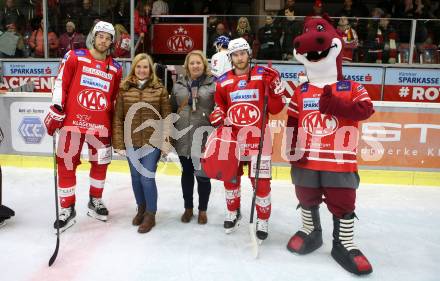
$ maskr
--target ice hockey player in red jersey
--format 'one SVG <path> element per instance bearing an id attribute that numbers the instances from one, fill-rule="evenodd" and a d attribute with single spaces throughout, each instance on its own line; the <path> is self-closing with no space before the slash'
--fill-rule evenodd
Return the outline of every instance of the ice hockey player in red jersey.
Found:
<path id="1" fill-rule="evenodd" d="M 111 146 L 111 121 L 114 103 L 118 90 L 122 73 L 121 66 L 110 55 L 115 39 L 115 31 L 112 24 L 100 20 L 93 29 L 93 48 L 89 50 L 85 49 L 70 50 L 62 60 L 52 93 L 53 93 L 52 105 L 45 119 L 45 124 L 49 135 L 53 135 L 56 130 L 60 128 L 57 152 L 58 186 L 59 199 L 61 207 L 59 217 L 54 224 L 55 229 L 58 225 L 62 231 L 74 224 L 76 215 L 75 206 L 76 169 L 80 162 L 80 153 L 85 142 L 88 146 L 89 160 L 91 164 L 90 175 L 90 199 L 88 205 L 88 215 L 106 222 L 108 215 L 108 211 L 102 200 L 102 196 L 106 175 L 107 167 L 111 160 L 112 153 Z"/>
<path id="2" fill-rule="evenodd" d="M 303 63 L 309 81 L 296 88 L 288 107 L 288 126 L 294 129 L 291 152 L 294 156 L 291 160 L 292 169 L 291 174 L 302 215 L 302 228 L 292 236 L 287 245 L 288 250 L 300 254 L 307 254 L 319 248 L 323 243 L 319 212 L 319 205 L 324 201 L 332 214 L 334 223 L 332 257 L 349 272 L 359 275 L 372 273 L 372 267 L 368 260 L 353 242 L 354 229 L 356 189 L 359 185 L 359 177 L 357 170 L 358 121 L 367 119 L 374 113 L 373 105 L 366 89 L 358 83 L 342 78 L 342 53 L 343 43 L 340 35 L 335 29 L 327 16 L 316 18 L 306 18 L 304 25 L 304 33 L 294 39 L 294 55 L 299 62 Z"/>
<path id="3" fill-rule="evenodd" d="M 254 187 L 255 185 L 255 165 L 261 133 L 264 97 L 268 95 L 267 113 L 276 114 L 284 108 L 283 96 L 287 93 L 277 71 L 270 68 L 256 65 L 251 68 L 251 48 L 245 39 L 239 38 L 230 41 L 228 48 L 228 53 L 233 66 L 232 70 L 219 77 L 215 97 L 216 107 L 210 117 L 211 124 L 215 126 L 231 126 L 233 133 L 237 138 L 240 149 L 240 162 L 238 166 L 238 179 L 234 182 L 224 182 L 226 193 L 227 214 L 224 223 L 225 233 L 231 233 L 239 224 L 240 216 L 240 177 L 243 173 L 243 164 L 249 164 L 249 176 Z M 256 231 L 258 239 L 265 240 L 268 235 L 268 221 L 271 213 L 270 184 L 270 174 L 271 140 L 266 117 L 266 123 L 264 127 L 266 133 L 263 146 L 258 188 L 256 194 L 256 208 L 257 212 Z"/>

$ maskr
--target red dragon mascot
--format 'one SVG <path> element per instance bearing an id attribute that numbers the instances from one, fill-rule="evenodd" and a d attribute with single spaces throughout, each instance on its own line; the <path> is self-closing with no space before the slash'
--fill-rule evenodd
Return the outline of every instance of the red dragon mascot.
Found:
<path id="1" fill-rule="evenodd" d="M 294 39 L 294 57 L 305 66 L 308 81 L 296 88 L 288 107 L 288 127 L 293 128 L 292 144 L 289 155 L 293 155 L 291 175 L 299 203 L 303 225 L 290 239 L 287 245 L 289 251 L 302 255 L 316 251 L 323 243 L 319 212 L 320 203 L 325 202 L 333 217 L 334 222 L 332 256 L 345 270 L 358 275 L 368 274 L 372 272 L 372 266 L 366 257 L 353 242 L 354 230 L 356 191 L 359 185 L 357 166 L 358 122 L 369 118 L 374 112 L 373 105 L 366 89 L 358 83 L 343 79 L 342 70 L 342 55 L 343 43 L 341 35 L 334 27 L 327 15 L 321 17 L 309 17 L 305 19 L 303 33 Z"/>

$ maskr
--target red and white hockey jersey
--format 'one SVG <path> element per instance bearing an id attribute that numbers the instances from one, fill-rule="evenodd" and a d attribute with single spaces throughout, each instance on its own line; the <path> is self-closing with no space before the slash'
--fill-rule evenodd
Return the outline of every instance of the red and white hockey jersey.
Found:
<path id="1" fill-rule="evenodd" d="M 357 165 L 358 125 L 358 121 L 349 120 L 331 115 L 321 114 L 319 110 L 319 102 L 323 89 L 312 85 L 306 82 L 296 89 L 288 107 L 287 114 L 298 119 L 298 139 L 303 138 L 305 141 L 300 149 L 305 152 L 308 160 L 300 163 L 293 161 L 293 166 L 314 170 L 318 170 L 338 172 L 350 172 L 357 171 Z M 347 99 L 352 102 L 365 101 L 371 101 L 367 91 L 362 85 L 352 81 L 339 81 L 331 85 L 332 90 L 332 94 L 340 98 Z"/>
<path id="2" fill-rule="evenodd" d="M 78 128 L 81 133 L 96 134 L 111 134 L 111 122 L 112 118 L 114 101 L 117 95 L 122 74 L 122 67 L 111 56 L 107 56 L 105 61 L 96 60 L 87 49 L 70 50 L 62 60 L 53 90 L 53 103 L 61 105 L 66 115 L 63 126 L 72 126 Z"/>
<path id="3" fill-rule="evenodd" d="M 215 96 L 215 103 L 226 115 L 230 122 L 232 123 L 233 131 L 236 135 L 240 144 L 242 155 L 248 155 L 255 154 L 258 150 L 264 101 L 265 94 L 268 94 L 268 101 L 265 128 L 269 118 L 269 113 L 276 114 L 284 108 L 283 93 L 275 95 L 269 87 L 269 78 L 267 68 L 262 66 L 254 66 L 251 70 L 250 75 L 247 74 L 238 76 L 234 74 L 233 70 L 229 71 L 220 77 L 217 81 L 217 86 Z M 267 151 L 266 147 L 271 147 L 271 142 L 270 135 L 265 135 L 264 151 Z M 251 129 L 251 125 L 253 130 L 248 134 L 242 134 L 247 130 Z M 268 93 L 265 93 L 267 88 Z M 239 132 L 243 129 L 242 133 Z"/>

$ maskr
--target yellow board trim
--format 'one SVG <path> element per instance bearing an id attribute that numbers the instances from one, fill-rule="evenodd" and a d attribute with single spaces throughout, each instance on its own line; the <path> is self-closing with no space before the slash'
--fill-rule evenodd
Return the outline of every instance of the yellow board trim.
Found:
<path id="1" fill-rule="evenodd" d="M 377 170 L 360 170 L 359 173 L 361 178 L 361 182 L 365 184 L 381 184 L 404 185 L 429 186 L 435 186 L 440 187 L 440 172 L 403 171 Z M 0 165 L 7 166 L 25 168 L 53 168 L 53 157 L 35 156 L 13 155 L 0 155 Z M 159 162 L 158 169 L 158 173 L 175 176 L 180 175 L 180 163 L 168 162 L 169 163 Z M 272 178 L 276 180 L 290 180 L 290 167 L 282 166 L 276 166 L 272 168 Z M 129 172 L 128 164 L 126 160 L 113 160 L 109 166 L 109 171 L 114 172 Z M 90 165 L 87 161 L 83 161 L 83 165 L 79 165 L 78 170 L 86 170 L 90 169 Z"/>

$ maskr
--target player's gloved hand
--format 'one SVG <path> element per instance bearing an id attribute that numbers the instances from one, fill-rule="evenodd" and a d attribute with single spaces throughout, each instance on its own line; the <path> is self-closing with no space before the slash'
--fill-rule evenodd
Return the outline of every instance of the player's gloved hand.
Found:
<path id="1" fill-rule="evenodd" d="M 114 149 L 114 152 L 121 156 L 127 157 L 126 156 L 126 150 L 120 149 Z"/>
<path id="2" fill-rule="evenodd" d="M 266 67 L 263 75 L 265 80 L 269 83 L 269 94 L 273 96 L 280 96 L 286 94 L 285 83 L 281 79 L 279 73 L 274 69 L 267 67 Z"/>
<path id="3" fill-rule="evenodd" d="M 225 118 L 226 120 L 226 115 L 223 110 L 218 107 L 214 109 L 214 110 L 209 116 L 209 120 L 211 124 L 215 127 L 217 127 L 224 124 Z"/>
<path id="4" fill-rule="evenodd" d="M 53 135 L 57 129 L 61 128 L 63 124 L 63 122 L 66 116 L 61 106 L 57 104 L 53 104 L 55 105 L 50 106 L 49 111 L 44 120 L 45 125 L 47 130 L 47 132 L 50 136 L 54 136 Z"/>

